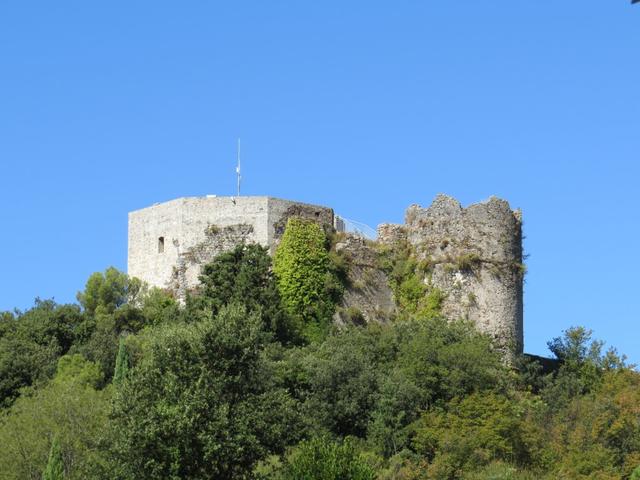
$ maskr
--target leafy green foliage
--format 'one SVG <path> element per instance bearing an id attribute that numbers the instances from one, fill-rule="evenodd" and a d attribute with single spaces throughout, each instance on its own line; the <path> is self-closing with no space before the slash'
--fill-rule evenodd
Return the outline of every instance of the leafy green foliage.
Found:
<path id="1" fill-rule="evenodd" d="M 477 333 L 470 325 L 463 323 L 448 324 L 445 320 L 435 319 L 398 322 L 389 326 L 370 325 L 365 328 L 351 327 L 334 331 L 324 341 L 295 350 L 286 360 L 289 370 L 283 375 L 290 390 L 301 402 L 312 434 L 320 435 L 329 432 L 334 435 L 367 438 L 374 449 L 386 456 L 395 454 L 409 447 L 410 424 L 417 419 L 422 411 L 433 405 L 443 405 L 453 398 L 488 389 L 502 388 L 501 376 L 507 376 L 507 371 L 486 337 Z"/>
<path id="2" fill-rule="evenodd" d="M 468 473 L 464 476 L 463 480 L 542 480 L 543 477 L 538 473 L 534 473 L 520 469 L 513 465 L 503 462 L 494 462 L 484 467 Z"/>
<path id="3" fill-rule="evenodd" d="M 465 470 L 470 471 L 495 459 L 508 459 L 520 464 L 527 464 L 529 460 L 529 450 L 527 444 L 526 433 L 520 418 L 521 411 L 519 405 L 506 397 L 492 393 L 479 394 L 475 393 L 461 399 L 454 399 L 445 409 L 435 408 L 424 414 L 413 427 L 414 431 L 412 445 L 416 452 L 430 461 L 429 469 L 436 478 L 455 478 L 455 472 Z"/>
<path id="4" fill-rule="evenodd" d="M 64 480 L 64 468 L 62 456 L 59 443 L 57 437 L 54 437 L 52 443 L 47 464 L 42 476 L 42 480 Z"/>
<path id="5" fill-rule="evenodd" d="M 396 302 L 399 306 L 402 317 L 434 318 L 441 315 L 441 308 L 444 297 L 443 292 L 425 282 L 425 277 L 429 273 L 431 266 L 428 261 L 418 262 L 410 245 L 406 242 L 400 242 L 392 247 L 387 246 L 381 247 L 378 266 L 388 274 Z"/>
<path id="6" fill-rule="evenodd" d="M 127 349 L 123 337 L 120 340 L 113 379 L 113 383 L 117 386 L 121 385 L 128 375 L 129 371 L 129 357 Z"/>
<path id="7" fill-rule="evenodd" d="M 115 364 L 121 335 L 138 332 L 146 327 L 174 321 L 180 317 L 180 311 L 174 299 L 164 292 L 156 288 L 149 289 L 137 279 L 130 279 L 122 272 L 110 268 L 103 273 L 97 272 L 90 277 L 84 292 L 79 293 L 78 297 L 84 306 L 84 321 L 83 326 L 84 340 L 74 345 L 72 352 L 79 353 L 100 365 L 103 373 L 105 384 L 110 381 L 115 369 Z"/>
<path id="8" fill-rule="evenodd" d="M 82 306 L 89 315 L 113 313 L 118 308 L 126 304 L 128 300 L 133 300 L 141 289 L 141 282 L 136 279 L 130 279 L 126 274 L 119 271 L 113 267 L 109 267 L 104 273 L 98 272 L 91 275 L 87 282 L 83 292 L 79 292 L 77 296 L 78 300 Z"/>
<path id="9" fill-rule="evenodd" d="M 71 305 L 58 305 L 50 300 L 44 301 L 37 299 L 34 307 L 26 312 L 19 312 L 17 317 L 6 317 L 2 320 L 3 334 L 0 338 L 0 407 L 10 406 L 17 397 L 21 388 L 43 382 L 52 377 L 55 372 L 58 357 L 66 353 L 75 342 L 83 339 L 81 330 L 83 319 L 79 307 Z"/>
<path id="10" fill-rule="evenodd" d="M 213 319 L 185 326 L 169 326 L 155 332 L 140 363 L 133 368 L 130 376 L 116 393 L 112 420 L 115 432 L 114 454 L 119 468 L 117 478 L 176 479 L 237 479 L 248 478 L 255 463 L 269 452 L 280 452 L 295 434 L 297 418 L 293 401 L 285 390 L 273 383 L 274 377 L 260 352 L 266 340 L 260 317 L 236 306 L 224 307 Z"/>
<path id="11" fill-rule="evenodd" d="M 95 389 L 101 385 L 103 378 L 102 373 L 98 365 L 85 359 L 82 355 L 76 354 L 71 355 L 65 355 L 58 360 L 56 375 L 53 380 L 54 383 L 73 383 L 85 386 L 89 386 Z"/>
<path id="12" fill-rule="evenodd" d="M 200 293 L 182 306 L 160 289 L 151 289 L 113 269 L 93 275 L 79 298 L 83 307 L 38 300 L 30 311 L 0 314 L 0 470 L 3 479 L 37 479 L 63 471 L 66 479 L 307 479 L 451 480 L 612 479 L 637 477 L 640 459 L 640 374 L 583 328 L 572 328 L 548 344 L 557 360 L 515 361 L 516 368 L 506 367 L 489 338 L 464 321 L 450 322 L 441 318 L 442 293 L 429 286 L 430 261 L 418 262 L 411 250 L 399 244 L 381 254 L 381 263 L 390 275 L 400 312 L 385 324 L 329 328 L 342 285 L 347 261 L 330 248 L 331 241 L 317 225 L 293 218 L 278 251 L 274 273 L 265 248 L 245 244 L 214 259 L 202 272 Z M 477 259 L 464 257 L 458 267 L 473 269 Z M 344 309 L 354 321 L 361 312 Z"/>
<path id="13" fill-rule="evenodd" d="M 95 373 L 100 371 L 97 366 L 77 357 L 59 361 L 58 372 L 52 382 L 28 395 L 22 395 L 0 420 L 0 471 L 3 479 L 12 480 L 39 479 L 47 464 L 53 438 L 58 438 L 67 480 L 83 480 L 91 477 L 96 465 L 101 464 L 100 437 L 105 427 L 108 404 L 108 392 L 96 391 L 92 386 L 96 381 Z"/>
<path id="14" fill-rule="evenodd" d="M 582 327 L 575 327 L 567 330 L 562 337 L 558 337 L 547 343 L 549 348 L 559 361 L 561 365 L 556 374 L 548 379 L 547 386 L 542 393 L 548 403 L 557 410 L 565 406 L 576 396 L 590 393 L 600 385 L 604 372 L 612 370 L 625 368 L 625 358 L 618 356 L 614 349 L 610 349 L 603 354 L 603 341 L 592 341 L 592 332 Z"/>
<path id="15" fill-rule="evenodd" d="M 302 323 L 303 335 L 309 340 L 321 340 L 329 330 L 331 318 L 335 310 L 335 305 L 342 292 L 341 284 L 332 267 L 327 238 L 321 226 L 314 222 L 299 218 L 291 217 L 274 256 L 274 270 L 284 309 L 293 317 L 299 319 Z"/>
<path id="16" fill-rule="evenodd" d="M 318 437 L 301 443 L 288 458 L 282 473 L 276 477 L 280 480 L 372 480 L 376 478 L 375 470 L 358 454 L 351 441 L 347 439 L 342 442 L 335 442 L 326 437 Z"/>
<path id="17" fill-rule="evenodd" d="M 296 334 L 289 318 L 282 308 L 279 293 L 271 267 L 271 261 L 266 248 L 256 244 L 245 245 L 243 244 L 228 252 L 220 254 L 210 263 L 204 266 L 200 277 L 201 285 L 201 295 L 194 300 L 194 307 L 201 309 L 210 309 L 213 315 L 217 314 L 221 308 L 230 304 L 242 304 L 250 311 L 259 312 L 265 325 L 265 330 L 273 332 L 279 340 L 285 343 L 296 340 Z"/>
<path id="18" fill-rule="evenodd" d="M 354 435 L 363 437 L 365 436 L 377 395 L 379 379 L 379 374 L 376 367 L 379 346 L 377 335 L 372 330 L 363 330 L 354 327 L 333 333 L 321 344 L 313 345 L 307 348 L 302 362 L 303 370 L 301 377 L 304 383 L 305 398 L 304 404 L 306 415 L 312 423 L 314 429 L 328 431 L 341 436 Z"/>

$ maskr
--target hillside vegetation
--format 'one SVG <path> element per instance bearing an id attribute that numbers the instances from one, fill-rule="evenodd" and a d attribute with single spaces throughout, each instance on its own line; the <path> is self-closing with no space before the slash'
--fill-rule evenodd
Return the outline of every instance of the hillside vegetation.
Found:
<path id="1" fill-rule="evenodd" d="M 436 479 L 441 480 L 640 479 L 640 375 L 613 350 L 607 350 L 585 328 L 575 327 L 548 342 L 557 367 L 544 371 L 541 365 L 524 357 L 507 366 L 488 338 L 463 321 L 445 321 L 438 313 L 438 292 L 428 292 L 412 278 L 406 255 L 384 253 L 389 270 L 397 272 L 394 286 L 401 310 L 385 323 L 336 327 L 331 320 L 345 283 L 348 260 L 333 252 L 332 242 L 316 224 L 293 219 L 288 226 L 273 262 L 263 247 L 245 244 L 219 256 L 202 270 L 200 289 L 181 306 L 164 291 L 150 288 L 112 268 L 90 277 L 76 304 L 61 305 L 49 300 L 37 300 L 31 310 L 0 313 L 0 479 L 166 479 L 383 480 Z"/>

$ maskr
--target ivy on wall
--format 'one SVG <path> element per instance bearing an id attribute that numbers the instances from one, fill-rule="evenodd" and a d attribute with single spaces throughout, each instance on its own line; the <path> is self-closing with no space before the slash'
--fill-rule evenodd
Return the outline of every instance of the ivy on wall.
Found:
<path id="1" fill-rule="evenodd" d="M 315 222 L 297 217 L 293 217 L 288 220 L 286 228 L 275 254 L 273 264 L 279 290 L 284 307 L 289 315 L 297 319 L 302 335 L 309 341 L 319 340 L 325 336 L 329 329 L 336 304 L 342 293 L 343 287 L 334 267 L 329 250 L 329 241 L 322 227 Z"/>

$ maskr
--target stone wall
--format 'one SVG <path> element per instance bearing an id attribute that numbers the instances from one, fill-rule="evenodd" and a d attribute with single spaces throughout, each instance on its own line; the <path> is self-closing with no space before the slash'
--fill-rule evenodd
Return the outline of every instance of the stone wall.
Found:
<path id="1" fill-rule="evenodd" d="M 371 242 L 353 234 L 347 234 L 335 245 L 336 252 L 344 256 L 349 267 L 348 274 L 348 283 L 341 302 L 333 319 L 339 324 L 376 322 L 381 323 L 387 322 L 395 316 L 396 307 L 387 275 L 379 268 L 377 251 Z"/>
<path id="2" fill-rule="evenodd" d="M 507 202 L 493 197 L 487 201 L 463 208 L 457 200 L 440 194 L 428 209 L 413 204 L 406 212 L 405 225 L 381 225 L 378 230 L 380 241 L 390 243 L 405 240 L 410 243 L 417 257 L 430 267 L 424 281 L 446 293 L 442 311 L 446 317 L 452 319 L 463 318 L 471 320 L 480 330 L 493 336 L 497 344 L 506 349 L 521 352 L 523 345 L 523 281 L 521 215 L 520 211 L 512 211 Z"/>
<path id="3" fill-rule="evenodd" d="M 326 233 L 330 233 L 333 229 L 334 223 L 334 213 L 332 209 L 324 207 L 274 198 L 269 198 L 269 215 L 268 222 L 269 226 L 268 237 L 268 242 L 271 248 L 271 253 L 274 253 L 275 249 L 284 233 L 289 218 L 294 217 L 300 217 L 315 221 L 324 227 Z"/>
<path id="4" fill-rule="evenodd" d="M 378 241 L 389 244 L 408 242 L 422 265 L 428 266 L 424 282 L 446 294 L 442 311 L 448 319 L 465 318 L 475 323 L 480 330 L 494 336 L 499 346 L 520 352 L 523 345 L 523 281 L 521 215 L 519 211 L 512 211 L 507 202 L 496 198 L 464 208 L 453 198 L 441 195 L 426 209 L 416 205 L 408 208 L 404 225 L 385 224 L 378 227 Z M 154 286 L 169 289 L 182 299 L 187 291 L 197 286 L 201 267 L 217 255 L 242 243 L 259 243 L 274 252 L 290 217 L 304 217 L 318 222 L 329 232 L 334 226 L 334 213 L 329 208 L 267 197 L 215 197 L 209 196 L 178 199 L 129 213 L 128 273 Z M 377 266 L 375 244 L 347 234 L 335 247 L 351 259 L 350 283 L 336 317 L 338 324 L 348 321 L 348 313 L 361 312 L 363 321 L 385 321 L 395 314 L 395 306 L 386 275 Z M 159 248 L 160 239 L 164 239 L 163 248 Z"/>
<path id="5" fill-rule="evenodd" d="M 184 298 L 187 291 L 196 287 L 202 266 L 209 262 L 217 255 L 232 248 L 241 243 L 257 243 L 267 247 L 273 252 L 290 216 L 299 216 L 315 220 L 330 231 L 333 224 L 333 211 L 328 208 L 266 197 L 207 197 L 181 198 L 129 213 L 128 273 L 154 286 L 167 289 L 175 293 L 178 298 Z"/>

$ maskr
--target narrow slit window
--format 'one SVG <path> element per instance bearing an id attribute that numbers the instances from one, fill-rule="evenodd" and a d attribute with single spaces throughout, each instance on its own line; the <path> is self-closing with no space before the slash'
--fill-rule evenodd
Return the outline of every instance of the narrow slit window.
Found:
<path id="1" fill-rule="evenodd" d="M 164 252 L 165 240 L 162 236 L 158 238 L 158 253 L 162 253 Z"/>

